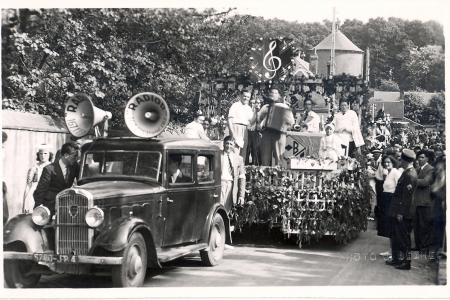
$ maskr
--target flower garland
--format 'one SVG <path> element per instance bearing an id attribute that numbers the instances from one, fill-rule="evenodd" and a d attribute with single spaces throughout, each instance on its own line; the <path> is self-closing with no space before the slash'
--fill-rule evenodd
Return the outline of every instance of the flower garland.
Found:
<path id="1" fill-rule="evenodd" d="M 246 225 L 262 223 L 269 223 L 270 227 L 279 226 L 286 236 L 296 235 L 297 241 L 300 246 L 305 242 L 309 242 L 312 238 L 319 239 L 325 235 L 330 234 L 334 235 L 336 241 L 340 243 L 346 243 L 359 232 L 367 229 L 367 219 L 370 209 L 368 198 L 363 193 L 368 181 L 364 172 L 361 168 L 349 169 L 344 161 L 345 166 L 335 172 L 290 170 L 268 167 L 247 166 L 247 176 L 246 203 L 242 206 L 238 206 L 232 209 L 233 220 L 236 228 L 240 230 Z"/>

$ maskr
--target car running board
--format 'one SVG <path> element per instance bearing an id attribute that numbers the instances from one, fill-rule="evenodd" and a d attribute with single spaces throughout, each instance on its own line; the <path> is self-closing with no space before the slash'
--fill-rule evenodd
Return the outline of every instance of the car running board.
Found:
<path id="1" fill-rule="evenodd" d="M 208 244 L 206 243 L 202 243 L 198 244 L 175 247 L 167 249 L 158 249 L 157 252 L 159 262 L 161 263 L 173 260 L 177 258 L 185 256 L 192 253 L 193 252 L 206 249 L 208 248 Z"/>

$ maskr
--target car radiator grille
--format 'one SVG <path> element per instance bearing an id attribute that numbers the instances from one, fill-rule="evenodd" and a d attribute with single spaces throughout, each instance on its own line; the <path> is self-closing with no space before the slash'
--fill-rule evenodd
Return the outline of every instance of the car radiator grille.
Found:
<path id="1" fill-rule="evenodd" d="M 88 254 L 89 248 L 89 228 L 85 222 L 85 215 L 88 209 L 88 198 L 82 195 L 74 193 L 62 195 L 56 200 L 58 201 L 57 220 L 57 248 L 58 254 L 69 254 L 84 255 Z"/>

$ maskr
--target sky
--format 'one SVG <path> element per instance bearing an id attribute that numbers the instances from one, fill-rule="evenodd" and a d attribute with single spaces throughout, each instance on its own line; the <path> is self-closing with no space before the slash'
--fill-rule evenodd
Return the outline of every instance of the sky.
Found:
<path id="1" fill-rule="evenodd" d="M 298 1 L 289 0 L 279 1 L 279 5 L 274 5 L 274 1 L 243 1 L 247 7 L 243 5 L 238 8 L 239 12 L 262 16 L 266 18 L 281 18 L 289 21 L 308 22 L 319 22 L 325 19 L 333 20 L 333 7 L 336 7 L 336 18 L 341 20 L 350 19 L 358 19 L 366 23 L 370 18 L 385 17 L 383 18 L 396 17 L 411 20 L 415 19 L 423 21 L 434 20 L 443 24 L 450 14 L 450 8 L 448 1 L 440 0 L 408 0 L 392 0 L 388 1 L 382 0 L 377 1 L 353 0 L 324 0 Z M 257 4 L 262 2 L 264 4 Z"/>
<path id="2" fill-rule="evenodd" d="M 410 20 L 417 19 L 422 21 L 435 20 L 444 24 L 450 13 L 449 0 L 277 0 L 192 0 L 188 1 L 176 0 L 150 0 L 144 1 L 140 0 L 108 0 L 95 1 L 80 0 L 76 1 L 44 0 L 33 1 L 27 0 L 18 0 L 12 1 L 8 0 L 2 2 L 1 7 L 195 7 L 200 8 L 213 7 L 226 9 L 230 7 L 237 7 L 236 12 L 269 18 L 277 18 L 290 21 L 307 22 L 320 22 L 326 19 L 331 20 L 333 16 L 332 11 L 336 6 L 336 17 L 342 20 L 355 18 L 365 22 L 370 18 L 383 17 L 397 17 Z"/>

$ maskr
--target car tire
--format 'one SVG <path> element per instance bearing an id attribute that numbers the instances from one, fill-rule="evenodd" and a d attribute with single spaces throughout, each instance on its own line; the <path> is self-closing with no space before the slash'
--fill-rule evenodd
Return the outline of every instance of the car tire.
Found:
<path id="1" fill-rule="evenodd" d="M 216 214 L 211 224 L 209 240 L 208 244 L 208 248 L 200 251 L 200 254 L 202 262 L 205 266 L 214 266 L 218 264 L 222 260 L 224 252 L 225 244 L 225 239 L 226 235 L 224 222 L 222 218 L 219 214 Z"/>
<path id="2" fill-rule="evenodd" d="M 4 260 L 4 275 L 5 281 L 8 287 L 13 288 L 32 288 L 36 286 L 40 279 L 41 274 L 27 274 L 33 267 L 36 263 L 32 261 L 14 260 Z"/>
<path id="3" fill-rule="evenodd" d="M 135 232 L 130 237 L 125 249 L 122 252 L 123 261 L 121 265 L 115 266 L 112 269 L 112 279 L 114 287 L 137 287 L 142 286 L 145 278 L 147 266 L 147 252 L 145 240 L 140 233 Z"/>

